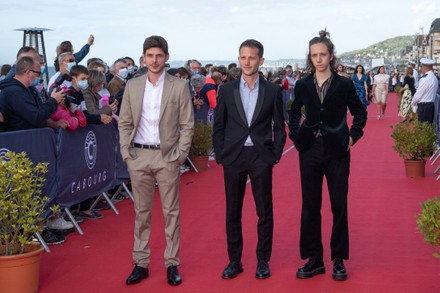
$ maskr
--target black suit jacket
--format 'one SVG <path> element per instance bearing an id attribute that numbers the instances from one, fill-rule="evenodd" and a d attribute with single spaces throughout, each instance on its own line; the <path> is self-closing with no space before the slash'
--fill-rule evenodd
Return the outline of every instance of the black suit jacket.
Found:
<path id="1" fill-rule="evenodd" d="M 321 132 L 325 147 L 329 154 L 338 157 L 343 157 L 347 151 L 350 135 L 353 141 L 353 145 L 363 134 L 363 128 L 365 127 L 367 119 L 367 112 L 357 95 L 352 81 L 333 72 L 333 79 L 322 104 L 317 93 L 314 81 L 313 74 L 297 82 L 295 89 L 295 98 L 290 111 L 289 136 L 300 153 L 309 149 L 315 141 L 317 130 Z M 347 107 L 353 117 L 353 123 L 350 129 L 347 124 Z M 301 125 L 300 122 L 302 115 L 301 110 L 304 105 L 305 118 Z"/>
<path id="2" fill-rule="evenodd" d="M 241 100 L 239 87 L 241 78 L 223 85 L 219 87 L 217 98 L 217 102 L 213 132 L 213 144 L 217 162 L 226 165 L 230 164 L 237 158 L 241 151 L 248 136 L 250 135 L 256 151 L 265 162 L 272 165 L 278 162 L 281 157 L 286 138 L 286 133 L 284 123 L 281 91 L 279 86 L 267 81 L 260 77 L 258 97 L 253 117 L 249 127 L 248 125 L 243 105 Z"/>

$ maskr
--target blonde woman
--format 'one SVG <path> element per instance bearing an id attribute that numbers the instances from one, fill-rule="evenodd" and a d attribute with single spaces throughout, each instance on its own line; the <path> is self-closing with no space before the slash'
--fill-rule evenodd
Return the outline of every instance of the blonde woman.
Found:
<path id="1" fill-rule="evenodd" d="M 385 73 L 385 69 L 384 66 L 380 66 L 378 70 L 376 75 L 374 76 L 373 93 L 373 99 L 376 104 L 378 114 L 378 118 L 379 120 L 383 118 L 385 114 L 387 100 L 387 96 L 389 91 L 389 81 L 390 77 L 389 75 Z"/>

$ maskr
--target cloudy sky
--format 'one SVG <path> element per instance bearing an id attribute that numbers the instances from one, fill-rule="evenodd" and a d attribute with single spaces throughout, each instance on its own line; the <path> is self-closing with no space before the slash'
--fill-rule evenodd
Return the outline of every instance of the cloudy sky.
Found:
<path id="1" fill-rule="evenodd" d="M 432 21 L 440 16 L 440 5 L 438 1 L 428 0 L 376 0 L 364 1 L 342 0 L 231 0 L 213 1 L 191 0 L 184 1 L 160 0 L 76 0 L 72 1 L 48 0 L 11 0 L 0 6 L 0 64 L 13 63 L 17 51 L 22 45 L 23 32 L 13 31 L 18 28 L 35 27 L 49 28 L 53 30 L 44 33 L 47 57 L 50 65 L 55 57 L 55 48 L 61 41 L 70 40 L 73 44 L 75 50 L 79 50 L 86 42 L 89 34 L 95 34 L 95 43 L 87 57 L 102 57 L 108 64 L 123 56 L 131 56 L 137 61 L 142 52 L 142 44 L 145 38 L 153 34 L 165 36 L 169 44 L 171 61 L 192 59 L 209 60 L 236 60 L 240 43 L 246 39 L 253 38 L 262 42 L 265 47 L 265 59 L 270 60 L 285 58 L 305 58 L 308 41 L 324 28 L 330 32 L 337 51 L 341 53 L 366 47 L 376 42 L 400 35 L 413 35 L 420 32 L 423 26 L 425 34 L 429 31 Z"/>

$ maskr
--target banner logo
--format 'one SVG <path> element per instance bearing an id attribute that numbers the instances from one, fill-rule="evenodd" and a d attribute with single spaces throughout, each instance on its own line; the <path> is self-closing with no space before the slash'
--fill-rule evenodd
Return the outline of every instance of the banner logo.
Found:
<path id="1" fill-rule="evenodd" d="M 10 151 L 9 149 L 5 148 L 0 148 L 0 158 L 2 162 L 3 162 L 10 160 L 6 157 L 6 153 Z"/>
<path id="2" fill-rule="evenodd" d="M 92 170 L 96 163 L 97 157 L 97 142 L 96 137 L 93 131 L 89 131 L 87 134 L 85 141 L 85 146 L 84 153 L 87 166 L 90 170 Z"/>

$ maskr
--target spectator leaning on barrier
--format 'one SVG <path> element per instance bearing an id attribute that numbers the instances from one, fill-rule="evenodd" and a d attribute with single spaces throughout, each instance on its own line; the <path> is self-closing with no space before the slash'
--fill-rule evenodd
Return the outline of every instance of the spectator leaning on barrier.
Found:
<path id="1" fill-rule="evenodd" d="M 9 131 L 20 130 L 44 127 L 48 127 L 48 120 L 51 114 L 57 110 L 58 104 L 64 100 L 64 96 L 61 92 L 53 91 L 50 97 L 46 103 L 42 103 L 35 91 L 30 90 L 30 87 L 36 85 L 40 82 L 41 74 L 40 64 L 30 57 L 26 56 L 18 61 L 16 65 L 16 73 L 14 77 L 3 80 L 0 84 L 0 111 L 3 115 L 5 121 L 3 125 L 3 131 Z"/>
<path id="2" fill-rule="evenodd" d="M 115 100 L 111 103 L 107 105 L 101 104 L 100 108 L 100 101 L 102 101 L 102 96 L 98 93 L 102 90 L 106 83 L 105 75 L 101 72 L 96 70 L 89 70 L 88 85 L 87 89 L 83 90 L 83 94 L 87 111 L 91 114 L 105 114 L 111 116 L 113 112 L 115 112 L 119 103 Z"/>
<path id="3" fill-rule="evenodd" d="M 103 114 L 93 114 L 89 113 L 86 107 L 83 94 L 81 90 L 87 89 L 88 85 L 88 80 L 87 82 L 89 72 L 88 72 L 87 68 L 81 65 L 73 66 L 70 72 L 72 79 L 72 86 L 68 89 L 68 94 L 75 98 L 74 103 L 80 106 L 84 113 L 87 119 L 87 124 L 107 124 L 111 122 L 113 118 L 109 115 Z"/>

